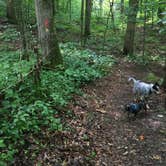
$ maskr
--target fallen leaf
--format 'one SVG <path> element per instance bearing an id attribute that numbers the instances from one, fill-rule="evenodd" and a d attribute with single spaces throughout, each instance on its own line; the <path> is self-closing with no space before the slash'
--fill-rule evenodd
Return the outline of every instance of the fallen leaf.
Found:
<path id="1" fill-rule="evenodd" d="M 62 164 L 62 166 L 67 166 L 67 162 L 64 160 Z"/>
<path id="2" fill-rule="evenodd" d="M 113 144 L 112 143 L 108 143 L 109 146 L 113 146 Z"/>
<path id="3" fill-rule="evenodd" d="M 123 153 L 124 156 L 128 154 L 130 152 L 127 151 Z"/>
<path id="4" fill-rule="evenodd" d="M 102 113 L 106 113 L 107 112 L 103 109 L 97 109 L 95 110 Z"/>
<path id="5" fill-rule="evenodd" d="M 154 155 L 153 154 L 152 159 L 157 160 L 161 160 L 161 156 L 158 155 Z"/>
<path id="6" fill-rule="evenodd" d="M 165 117 L 163 115 L 159 114 L 158 113 L 157 117 L 161 118 Z"/>
<path id="7" fill-rule="evenodd" d="M 140 135 L 139 138 L 140 141 L 143 141 L 144 140 L 144 136 L 142 135 Z"/>

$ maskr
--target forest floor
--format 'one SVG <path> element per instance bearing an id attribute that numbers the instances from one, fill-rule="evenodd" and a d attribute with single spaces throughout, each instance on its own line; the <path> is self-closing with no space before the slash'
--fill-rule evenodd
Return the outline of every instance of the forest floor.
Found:
<path id="1" fill-rule="evenodd" d="M 60 166 L 58 165 L 67 166 L 117 166 L 166 166 L 166 114 L 165 110 L 166 106 L 165 95 L 162 90 L 159 95 L 152 95 L 149 102 L 149 109 L 146 116 L 143 111 L 138 114 L 136 118 L 129 119 L 124 111 L 124 105 L 133 101 L 132 86 L 128 81 L 128 77 L 132 76 L 141 80 L 146 80 L 147 75 L 153 70 L 154 73 L 161 75 L 163 72 L 163 68 L 154 65 L 150 68 L 125 61 L 122 57 L 117 58 L 117 62 L 111 70 L 110 74 L 83 87 L 82 90 L 84 93 L 82 96 L 74 95 L 66 110 L 71 110 L 68 115 L 62 113 L 64 117 L 64 123 L 67 129 L 66 131 L 49 133 L 44 132 L 36 136 L 44 146 L 38 152 L 38 145 L 32 144 L 29 148 L 31 152 L 28 156 L 20 153 L 16 158 L 14 165 L 22 165 L 26 166 L 34 165 L 38 166 L 40 165 L 44 166 L 49 165 Z M 34 157 L 33 154 L 36 149 L 37 156 Z"/>
<path id="2" fill-rule="evenodd" d="M 162 78 L 164 72 L 162 67 L 156 64 L 152 64 L 148 66 L 144 66 L 126 61 L 113 50 L 107 52 L 110 53 L 117 57 L 117 62 L 110 71 L 110 74 L 81 88 L 85 95 L 81 96 L 75 95 L 72 101 L 69 105 L 67 109 L 70 109 L 72 116 L 65 117 L 65 124 L 69 127 L 69 131 L 50 135 L 46 138 L 48 143 L 46 148 L 39 154 L 36 160 L 36 163 L 41 163 L 41 165 L 84 166 L 86 165 L 97 166 L 162 166 L 166 165 L 166 105 L 166 95 L 163 91 L 158 95 L 152 95 L 149 101 L 149 109 L 146 116 L 142 110 L 134 120 L 134 118 L 128 119 L 127 115 L 124 111 L 124 105 L 133 101 L 132 86 L 128 81 L 128 77 L 132 76 L 138 79 L 145 81 L 150 72 Z M 94 51 L 98 46 L 94 45 Z"/>
<path id="3" fill-rule="evenodd" d="M 166 165 L 166 126 L 165 97 L 163 91 L 158 95 L 153 95 L 149 102 L 149 109 L 146 116 L 144 112 L 140 112 L 136 118 L 129 119 L 124 111 L 124 105 L 132 101 L 133 101 L 132 89 L 132 85 L 127 82 L 128 76 L 133 76 L 142 80 L 146 77 L 149 72 L 145 67 L 126 62 L 120 59 L 108 76 L 94 82 L 82 88 L 84 92 L 84 96 L 74 96 L 74 98 L 68 107 L 73 111 L 75 118 L 66 118 L 66 124 L 71 127 L 71 131 L 61 133 L 60 136 L 54 134 L 48 138 L 49 142 L 47 148 L 43 150 L 43 152 L 39 154 L 37 161 L 43 165 L 59 165 L 58 160 L 63 161 L 62 165 L 81 166 L 89 165 L 102 166 L 140 166 L 144 165 L 159 166 Z M 160 73 L 162 69 L 152 67 L 153 69 Z M 61 146 L 57 144 L 60 142 Z"/>

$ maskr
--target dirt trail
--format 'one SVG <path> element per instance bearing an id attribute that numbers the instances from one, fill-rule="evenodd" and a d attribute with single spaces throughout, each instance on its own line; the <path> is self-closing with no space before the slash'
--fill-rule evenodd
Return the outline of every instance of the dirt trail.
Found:
<path id="1" fill-rule="evenodd" d="M 121 61 L 114 69 L 110 75 L 86 87 L 84 87 L 85 97 L 77 98 L 75 100 L 76 104 L 74 109 L 78 115 L 79 110 L 83 115 L 83 124 L 85 131 L 81 133 L 87 132 L 91 138 L 91 144 L 96 154 L 94 163 L 91 165 L 108 166 L 120 166 L 118 165 L 125 166 L 150 165 L 155 166 L 162 165 L 166 165 L 166 122 L 166 112 L 164 112 L 164 98 L 163 94 L 157 96 L 153 96 L 150 101 L 150 108 L 148 112 L 147 116 L 145 116 L 144 112 L 140 112 L 136 119 L 129 121 L 124 111 L 124 105 L 129 102 L 133 101 L 132 90 L 131 85 L 127 83 L 128 76 L 133 76 L 140 79 L 144 80 L 148 73 L 148 69 L 144 67 L 137 65 Z"/>
<path id="2" fill-rule="evenodd" d="M 147 115 L 145 116 L 144 112 L 140 112 L 135 120 L 129 121 L 126 114 L 124 112 L 124 105 L 133 100 L 131 85 L 127 82 L 128 76 L 133 76 L 144 81 L 149 71 L 145 67 L 125 62 L 122 59 L 114 68 L 111 74 L 84 87 L 83 90 L 85 94 L 82 96 L 75 96 L 73 101 L 70 105 L 70 108 L 73 112 L 76 118 L 69 118 L 66 122 L 72 129 L 71 131 L 62 133 L 59 139 L 64 140 L 60 143 L 58 141 L 58 137 L 53 136 L 48 138 L 50 141 L 47 148 L 40 154 L 36 160 L 40 162 L 43 165 L 60 165 L 83 166 L 87 165 L 98 166 L 141 166 L 145 165 L 158 166 L 166 165 L 166 117 L 164 102 L 165 97 L 163 93 L 157 96 L 152 96 L 150 103 L 150 108 Z M 156 71 L 161 72 L 157 67 Z M 57 164 L 61 161 L 64 164 Z M 49 146 L 54 146 L 51 150 Z M 64 145 L 57 145 L 61 143 Z"/>

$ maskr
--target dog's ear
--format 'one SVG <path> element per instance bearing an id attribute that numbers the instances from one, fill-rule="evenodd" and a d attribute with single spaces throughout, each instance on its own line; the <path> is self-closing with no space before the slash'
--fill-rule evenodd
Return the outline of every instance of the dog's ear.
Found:
<path id="1" fill-rule="evenodd" d="M 155 82 L 154 86 L 155 85 L 156 86 L 160 86 L 158 82 Z"/>

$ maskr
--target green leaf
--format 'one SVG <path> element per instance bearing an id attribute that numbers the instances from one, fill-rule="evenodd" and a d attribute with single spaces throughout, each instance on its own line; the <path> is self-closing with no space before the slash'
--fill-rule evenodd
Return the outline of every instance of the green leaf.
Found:
<path id="1" fill-rule="evenodd" d="M 0 148 L 3 148 L 7 146 L 4 144 L 4 140 L 0 139 Z"/>

